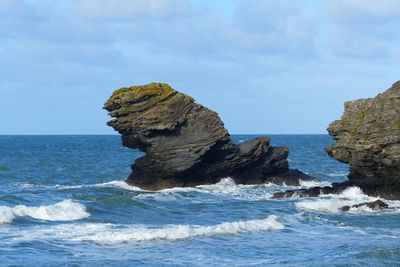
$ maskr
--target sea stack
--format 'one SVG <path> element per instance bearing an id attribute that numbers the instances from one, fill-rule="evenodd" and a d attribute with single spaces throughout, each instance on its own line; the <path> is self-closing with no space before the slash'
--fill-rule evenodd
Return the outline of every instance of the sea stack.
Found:
<path id="1" fill-rule="evenodd" d="M 332 146 L 326 149 L 329 155 L 340 161 L 350 165 L 350 173 L 348 177 L 350 182 L 362 188 L 364 192 L 373 195 L 380 195 L 390 199 L 400 199 L 400 80 L 392 85 L 388 90 L 380 94 L 374 98 L 363 99 L 351 101 L 345 103 L 345 110 L 341 119 L 333 122 L 329 125 L 328 130 L 329 134 L 335 139 L 336 143 Z"/>
<path id="2" fill-rule="evenodd" d="M 299 197 L 315 197 L 321 194 L 332 194 L 339 193 L 352 186 L 356 186 L 362 189 L 368 195 L 387 199 L 400 200 L 400 80 L 392 85 L 388 90 L 380 94 L 374 98 L 362 99 L 351 101 L 345 103 L 345 110 L 341 119 L 333 122 L 329 125 L 328 130 L 329 134 L 335 139 L 336 143 L 325 149 L 328 154 L 334 158 L 342 162 L 350 165 L 350 173 L 347 181 L 340 183 L 333 183 L 332 186 L 316 187 L 305 189 L 298 189 L 275 193 L 273 198 L 285 198 L 295 195 Z"/>
<path id="3" fill-rule="evenodd" d="M 260 137 L 238 145 L 234 144 L 217 113 L 195 102 L 193 98 L 175 90 L 165 83 L 152 83 L 147 85 L 127 87 L 116 90 L 105 104 L 104 108 L 108 111 L 110 116 L 115 118 L 107 123 L 122 135 L 122 142 L 124 146 L 137 149 L 144 152 L 144 156 L 136 160 L 132 167 L 132 174 L 127 178 L 127 183 L 149 190 L 159 190 L 165 188 L 191 186 L 216 183 L 222 178 L 231 177 L 238 184 L 254 184 L 268 182 L 285 183 L 294 185 L 299 184 L 299 179 L 310 179 L 308 176 L 296 170 L 289 170 L 287 161 L 288 147 L 271 147 L 269 137 Z"/>

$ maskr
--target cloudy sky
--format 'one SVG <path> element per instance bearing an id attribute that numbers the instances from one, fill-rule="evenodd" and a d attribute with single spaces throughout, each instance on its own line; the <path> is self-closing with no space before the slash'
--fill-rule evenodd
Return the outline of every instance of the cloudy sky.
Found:
<path id="1" fill-rule="evenodd" d="M 28 0 L 0 0 L 0 134 L 108 134 L 114 132 L 105 124 L 109 117 L 101 107 L 114 90 L 124 86 L 145 84 L 151 82 L 167 82 L 176 89 L 192 96 L 200 103 L 218 112 L 231 133 L 324 133 L 328 124 L 341 116 L 344 101 L 358 98 L 371 97 L 384 90 L 400 78 L 400 0 L 306 0 L 302 1 L 248 0 L 217 1 L 211 0 Z"/>

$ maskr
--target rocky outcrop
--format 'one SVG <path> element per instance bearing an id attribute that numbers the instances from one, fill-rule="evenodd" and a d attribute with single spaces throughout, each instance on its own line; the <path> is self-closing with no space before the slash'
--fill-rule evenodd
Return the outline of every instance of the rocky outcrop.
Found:
<path id="1" fill-rule="evenodd" d="M 310 178 L 299 171 L 288 171 L 288 147 L 271 147 L 269 137 L 260 137 L 245 143 L 237 145 L 232 142 L 229 135 L 222 122 L 216 113 L 195 102 L 191 97 L 176 91 L 166 84 L 158 83 L 153 83 L 148 85 L 127 87 L 116 90 L 105 104 L 104 108 L 108 111 L 110 116 L 115 118 L 107 123 L 121 134 L 123 145 L 130 148 L 136 148 L 145 152 L 145 156 L 136 160 L 132 166 L 133 172 L 127 179 L 128 183 L 146 189 L 153 190 L 181 186 L 191 186 L 215 183 L 224 177 L 231 177 L 236 183 L 245 184 L 254 184 L 272 181 L 282 183 L 289 179 L 294 184 L 298 184 L 300 178 L 305 179 Z"/>
<path id="2" fill-rule="evenodd" d="M 345 103 L 345 111 L 341 119 L 331 123 L 328 129 L 329 134 L 337 141 L 334 145 L 326 149 L 329 155 L 340 161 L 350 165 L 349 181 L 358 186 L 368 193 L 376 195 L 384 195 L 389 198 L 395 198 L 400 199 L 400 85 L 400 81 L 395 83 L 392 87 L 385 92 L 373 98 L 350 101 Z"/>
<path id="3" fill-rule="evenodd" d="M 345 188 L 349 186 L 359 186 L 366 194 L 374 196 L 380 196 L 387 199 L 395 199 L 400 200 L 400 80 L 385 92 L 380 94 L 374 98 L 351 101 L 345 103 L 345 111 L 341 119 L 333 122 L 329 125 L 328 130 L 329 134 L 335 139 L 336 143 L 330 147 L 326 148 L 327 153 L 334 158 L 350 165 L 350 172 L 348 182 L 334 184 L 330 187 L 324 188 L 315 188 L 275 193 L 274 198 L 286 197 L 295 194 L 299 196 L 315 196 L 326 193 L 340 193 Z"/>

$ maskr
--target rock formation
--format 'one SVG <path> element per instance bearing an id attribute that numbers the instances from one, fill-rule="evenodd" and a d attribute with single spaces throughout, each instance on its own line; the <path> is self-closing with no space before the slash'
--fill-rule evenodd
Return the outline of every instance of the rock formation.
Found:
<path id="1" fill-rule="evenodd" d="M 345 103 L 345 111 L 341 119 L 331 123 L 328 129 L 329 134 L 337 141 L 334 145 L 326 149 L 329 155 L 340 161 L 350 165 L 349 181 L 357 185 L 371 194 L 381 195 L 385 195 L 389 198 L 398 198 L 400 191 L 400 80 L 385 92 L 373 98 L 350 101 Z"/>
<path id="2" fill-rule="evenodd" d="M 288 170 L 288 147 L 271 147 L 269 137 L 262 137 L 237 145 L 232 142 L 229 135 L 222 122 L 216 113 L 196 103 L 194 99 L 173 89 L 169 85 L 160 83 L 153 83 L 148 85 L 127 87 L 116 90 L 105 104 L 104 108 L 108 111 L 110 116 L 115 118 L 107 123 L 121 134 L 123 145 L 130 148 L 136 148 L 145 152 L 145 156 L 136 160 L 132 166 L 133 172 L 127 179 L 128 183 L 145 189 L 154 190 L 173 187 L 216 183 L 222 178 L 230 176 L 236 183 L 245 184 L 252 184 L 268 182 L 299 184 L 299 179 L 310 179 L 307 175 L 295 170 Z"/>
<path id="3" fill-rule="evenodd" d="M 336 159 L 350 165 L 350 173 L 347 182 L 334 184 L 330 187 L 316 188 L 275 193 L 274 197 L 277 198 L 290 196 L 296 193 L 299 196 L 314 196 L 324 193 L 339 193 L 349 186 L 359 186 L 367 195 L 380 196 L 389 199 L 400 199 L 400 80 L 385 92 L 380 94 L 374 98 L 345 102 L 345 111 L 341 119 L 331 123 L 328 129 L 329 134 L 335 139 L 336 143 L 330 147 L 326 148 L 327 153 Z"/>

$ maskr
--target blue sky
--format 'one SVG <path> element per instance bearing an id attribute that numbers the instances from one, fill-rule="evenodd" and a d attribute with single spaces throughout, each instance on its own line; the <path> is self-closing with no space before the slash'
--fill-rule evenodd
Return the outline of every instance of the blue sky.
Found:
<path id="1" fill-rule="evenodd" d="M 343 101 L 374 96 L 399 79 L 400 41 L 400 0 L 361 0 L 289 1 L 235 0 L 231 1 L 135 0 L 71 0 L 67 1 L 41 0 L 36 1 L 0 0 L 0 134 L 108 134 L 114 131 L 104 123 L 109 119 L 102 106 L 114 89 L 125 86 L 145 84 L 151 82 L 167 82 L 176 89 L 192 96 L 200 103 L 218 112 L 230 133 L 323 133 L 330 122 L 339 118 L 343 110 Z"/>

